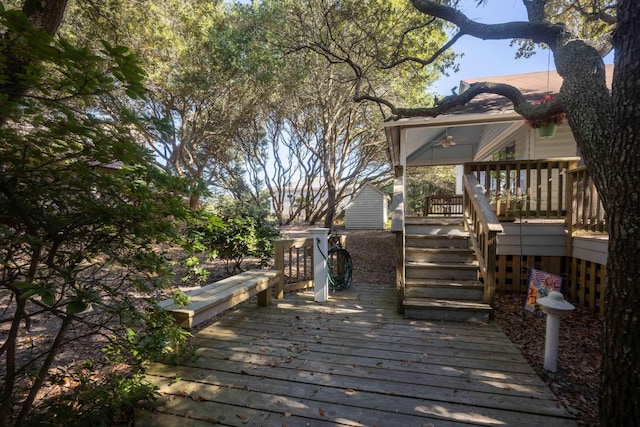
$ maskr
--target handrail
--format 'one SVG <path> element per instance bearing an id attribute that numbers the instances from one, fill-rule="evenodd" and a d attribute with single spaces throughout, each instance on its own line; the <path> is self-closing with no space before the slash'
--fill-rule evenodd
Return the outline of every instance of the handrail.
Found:
<path id="1" fill-rule="evenodd" d="M 483 299 L 488 304 L 493 305 L 495 296 L 497 235 L 504 231 L 500 222 L 492 209 L 482 186 L 473 174 L 469 173 L 463 176 L 463 184 L 464 188 L 463 197 L 465 226 L 469 232 L 471 243 L 479 263 L 484 281 Z"/>

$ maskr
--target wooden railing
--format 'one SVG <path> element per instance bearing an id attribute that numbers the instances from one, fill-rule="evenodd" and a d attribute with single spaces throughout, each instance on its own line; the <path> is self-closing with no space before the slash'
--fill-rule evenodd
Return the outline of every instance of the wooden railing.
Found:
<path id="1" fill-rule="evenodd" d="M 604 233 L 608 232 L 608 224 L 603 206 L 601 202 L 596 188 L 586 168 L 582 167 L 569 171 L 568 176 L 568 186 L 571 193 L 572 208 L 568 217 L 569 234 L 573 235 L 575 231 L 597 232 Z"/>
<path id="2" fill-rule="evenodd" d="M 314 264 L 313 255 L 313 237 L 306 238 L 286 239 L 275 240 L 275 269 L 283 271 L 284 277 L 284 284 L 283 291 L 290 291 L 307 288 L 313 286 L 313 268 Z M 280 294 L 276 298 L 281 298 L 284 296 Z"/>
<path id="3" fill-rule="evenodd" d="M 463 212 L 462 206 L 463 204 L 463 195 L 432 195 L 426 197 L 423 210 L 423 216 L 462 216 Z"/>
<path id="4" fill-rule="evenodd" d="M 577 166 L 578 158 L 562 158 L 558 159 L 534 160 L 507 160 L 471 163 L 465 164 L 465 174 L 472 174 L 481 185 L 487 200 L 499 200 L 505 204 L 504 209 L 511 210 L 518 207 L 518 216 L 525 218 L 563 218 L 571 208 L 567 203 L 568 186 L 566 173 Z"/>
<path id="5" fill-rule="evenodd" d="M 483 298 L 485 302 L 493 306 L 495 294 L 495 287 L 497 234 L 503 232 L 503 228 L 495 214 L 492 210 L 483 188 L 474 175 L 466 173 L 463 178 L 463 200 L 465 227 L 468 229 L 472 245 L 477 257 L 484 282 L 484 293 Z"/>

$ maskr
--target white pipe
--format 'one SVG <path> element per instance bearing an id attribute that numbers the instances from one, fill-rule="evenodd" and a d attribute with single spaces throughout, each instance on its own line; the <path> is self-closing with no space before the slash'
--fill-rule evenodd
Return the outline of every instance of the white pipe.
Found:
<path id="1" fill-rule="evenodd" d="M 543 369 L 553 372 L 557 372 L 557 359 L 559 343 L 559 336 L 560 316 L 553 314 L 547 313 L 546 328 L 545 351 Z"/>
<path id="2" fill-rule="evenodd" d="M 564 299 L 563 295 L 559 292 L 549 292 L 549 295 L 538 300 L 538 304 L 542 307 L 543 312 L 547 314 L 546 325 L 545 350 L 544 363 L 544 369 L 553 372 L 557 372 L 557 360 L 559 341 L 559 333 L 560 319 L 571 311 L 576 308 Z"/>

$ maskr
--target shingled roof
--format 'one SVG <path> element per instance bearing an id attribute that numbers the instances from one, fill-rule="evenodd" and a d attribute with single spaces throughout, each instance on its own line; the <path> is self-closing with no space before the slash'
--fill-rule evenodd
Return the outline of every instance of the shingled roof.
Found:
<path id="1" fill-rule="evenodd" d="M 554 70 L 549 72 L 546 71 L 500 76 L 475 78 L 462 80 L 459 87 L 459 94 L 465 91 L 471 84 L 479 82 L 489 82 L 509 84 L 520 89 L 526 99 L 532 102 L 540 99 L 548 94 L 558 94 L 563 81 L 562 77 Z M 492 94 L 483 94 L 478 96 L 461 108 L 451 113 L 456 114 L 473 114 L 505 111 L 513 110 L 513 106 L 510 100 L 504 97 Z M 606 65 L 607 86 L 611 87 L 612 76 L 613 72 L 613 65 Z"/>

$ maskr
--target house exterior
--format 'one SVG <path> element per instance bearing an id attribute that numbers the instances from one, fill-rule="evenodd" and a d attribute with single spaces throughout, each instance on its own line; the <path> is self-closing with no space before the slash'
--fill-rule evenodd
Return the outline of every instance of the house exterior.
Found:
<path id="1" fill-rule="evenodd" d="M 352 199 L 345 211 L 345 229 L 369 229 L 382 230 L 388 218 L 388 198 L 384 193 L 368 182 L 363 187 Z"/>
<path id="2" fill-rule="evenodd" d="M 535 267 L 565 277 L 563 293 L 573 301 L 602 315 L 607 252 L 606 219 L 594 187 L 590 182 L 569 126 L 565 123 L 559 125 L 553 138 L 541 138 L 513 108 L 509 100 L 485 93 L 454 113 L 432 118 L 412 118 L 386 122 L 382 125 L 386 133 L 391 162 L 395 172 L 394 192 L 392 206 L 392 232 L 405 235 L 407 219 L 416 213 L 404 212 L 404 177 L 407 169 L 419 166 L 458 165 L 457 187 L 464 197 L 464 223 L 477 243 L 476 252 L 485 261 L 484 282 L 490 281 L 495 290 L 524 293 L 527 289 L 526 267 Z M 490 81 L 510 84 L 521 89 L 525 97 L 532 103 L 559 91 L 563 79 L 555 71 L 465 80 L 461 82 L 459 92 L 463 91 L 476 81 Z M 520 217 L 508 222 L 497 220 L 495 207 L 506 194 L 510 210 L 520 202 Z M 607 74 L 610 83 L 613 66 L 607 66 Z M 404 272 L 399 271 L 399 282 L 403 282 Z M 406 250 L 399 242 L 398 251 Z"/>

